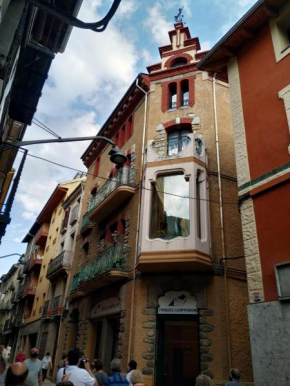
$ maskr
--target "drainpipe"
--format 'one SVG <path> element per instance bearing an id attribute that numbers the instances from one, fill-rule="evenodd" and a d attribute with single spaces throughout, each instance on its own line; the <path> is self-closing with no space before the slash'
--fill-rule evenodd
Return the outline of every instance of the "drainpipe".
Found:
<path id="1" fill-rule="evenodd" d="M 213 80 L 213 97 L 214 119 L 215 138 L 216 148 L 217 168 L 218 180 L 219 202 L 220 219 L 220 223 L 222 251 L 222 256 L 224 263 L 224 281 L 225 295 L 226 317 L 226 322 L 228 334 L 227 344 L 228 348 L 228 354 L 229 368 L 231 368 L 231 355 L 230 332 L 229 314 L 228 299 L 227 278 L 226 263 L 225 256 L 226 258 L 225 245 L 224 218 L 223 213 L 223 201 L 222 192 L 221 175 L 220 164 L 219 141 L 219 137 L 217 117 L 216 92 L 216 73 L 214 73 Z"/>
<path id="2" fill-rule="evenodd" d="M 135 247 L 135 251 L 133 271 L 133 277 L 131 302 L 130 319 L 129 339 L 128 350 L 128 362 L 130 359 L 131 354 L 132 336 L 133 317 L 134 307 L 135 294 L 136 274 L 136 269 L 138 253 L 138 249 L 140 234 L 140 214 L 142 194 L 143 177 L 144 165 L 145 141 L 146 130 L 147 120 L 147 113 L 148 93 L 139 86 L 138 81 L 138 76 L 136 82 L 136 86 L 140 91 L 144 93 L 145 97 L 144 114 L 143 130 L 142 141 L 142 147 L 140 167 L 141 176 L 140 177 L 141 184 L 140 185 L 140 194 L 138 206 L 137 217 L 137 234 Z"/>

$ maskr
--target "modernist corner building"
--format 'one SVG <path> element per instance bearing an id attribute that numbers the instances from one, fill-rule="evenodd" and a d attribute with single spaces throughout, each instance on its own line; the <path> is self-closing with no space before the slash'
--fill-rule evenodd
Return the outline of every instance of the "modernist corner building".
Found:
<path id="1" fill-rule="evenodd" d="M 77 235 L 70 277 L 70 287 L 66 304 L 67 311 L 62 320 L 56 361 L 61 357 L 62 351 L 78 345 L 87 357 L 103 359 L 105 372 L 109 371 L 111 358 L 121 358 L 124 372 L 130 359 L 136 360 L 148 386 L 193 385 L 198 374 L 202 372 L 215 378 L 216 384 L 223 384 L 228 378 L 228 368 L 235 367 L 241 369 L 243 383 L 252 384 L 251 356 L 247 323 L 247 286 L 238 199 L 231 117 L 229 87 L 226 77 L 198 70 L 197 63 L 206 53 L 200 51 L 199 39 L 191 37 L 189 29 L 179 21 L 169 33 L 169 44 L 159 48 L 161 61 L 148 67 L 148 74 L 139 74 L 101 129 L 100 134 L 112 139 L 127 156 L 127 162 L 120 168 L 109 161 L 109 148 L 104 142 L 94 140 L 81 158 L 89 171 L 83 201 L 80 231 Z M 236 260 L 226 260 L 230 257 L 242 257 Z"/>

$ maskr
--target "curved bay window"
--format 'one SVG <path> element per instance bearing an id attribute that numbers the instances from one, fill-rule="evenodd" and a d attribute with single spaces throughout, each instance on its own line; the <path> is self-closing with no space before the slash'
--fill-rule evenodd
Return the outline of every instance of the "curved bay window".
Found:
<path id="1" fill-rule="evenodd" d="M 152 187 L 153 192 L 152 197 L 152 209 L 149 235 L 151 239 L 159 238 L 169 240 L 178 237 L 185 237 L 189 236 L 190 232 L 189 207 L 189 181 L 186 181 L 183 174 L 177 174 L 173 175 L 164 175 L 158 176 L 155 183 Z"/>
<path id="2" fill-rule="evenodd" d="M 176 155 L 182 151 L 188 144 L 190 142 L 190 138 L 186 135 L 192 132 L 191 131 L 190 129 L 183 129 L 185 130 L 180 130 L 169 133 L 168 132 L 168 137 L 167 154 L 170 155 Z"/>
<path id="3" fill-rule="evenodd" d="M 171 83 L 169 86 L 169 109 L 176 109 L 177 107 L 177 84 L 175 83 Z"/>
<path id="4" fill-rule="evenodd" d="M 183 80 L 181 83 L 181 106 L 184 107 L 188 107 L 189 105 L 189 84 L 188 80 Z"/>

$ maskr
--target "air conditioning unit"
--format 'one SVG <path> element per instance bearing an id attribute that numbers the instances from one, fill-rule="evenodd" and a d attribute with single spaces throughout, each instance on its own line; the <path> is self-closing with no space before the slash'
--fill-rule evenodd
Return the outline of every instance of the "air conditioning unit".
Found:
<path id="1" fill-rule="evenodd" d="M 289 301 L 290 299 L 290 261 L 284 263 L 276 264 L 275 267 L 276 280 L 278 296 L 280 301 Z"/>

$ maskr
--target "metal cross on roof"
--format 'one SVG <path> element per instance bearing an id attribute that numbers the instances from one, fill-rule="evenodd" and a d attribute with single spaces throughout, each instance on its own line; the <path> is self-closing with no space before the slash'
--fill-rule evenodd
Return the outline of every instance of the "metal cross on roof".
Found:
<path id="1" fill-rule="evenodd" d="M 179 11 L 178 13 L 174 18 L 176 23 L 177 22 L 182 22 L 183 20 L 184 15 L 182 13 L 184 7 L 183 5 L 180 9 L 179 7 Z"/>

